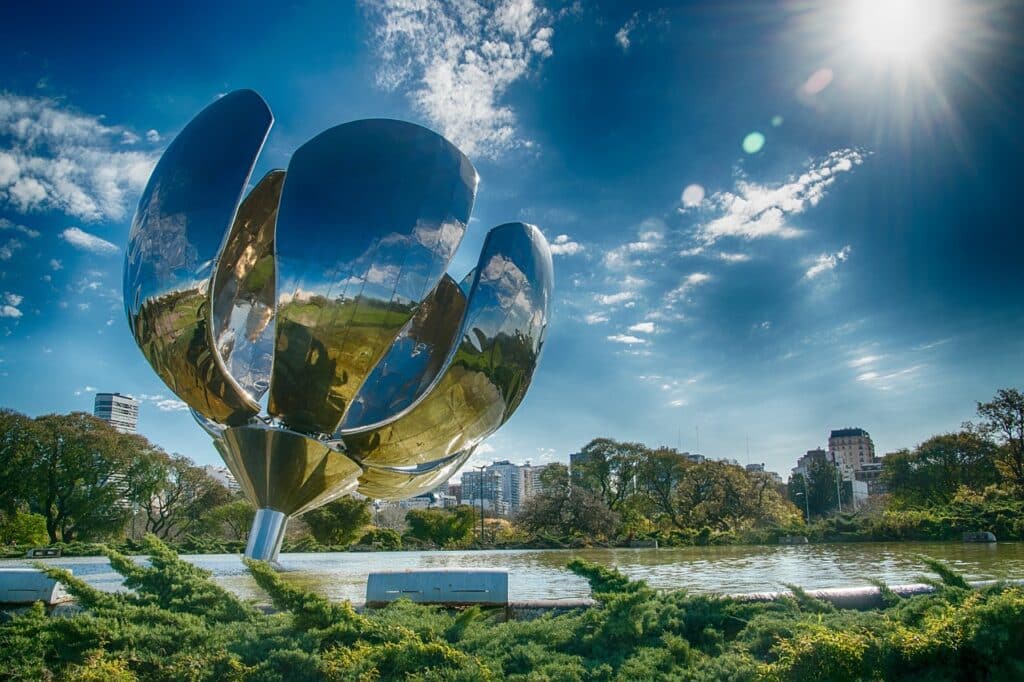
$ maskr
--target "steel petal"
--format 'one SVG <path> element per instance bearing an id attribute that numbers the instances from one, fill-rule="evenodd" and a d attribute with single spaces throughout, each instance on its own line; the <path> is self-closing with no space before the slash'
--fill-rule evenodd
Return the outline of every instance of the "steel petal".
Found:
<path id="1" fill-rule="evenodd" d="M 343 436 L 348 454 L 366 466 L 405 467 L 441 460 L 477 445 L 509 418 L 524 396 L 539 358 L 548 321 L 551 289 L 553 281 L 551 255 L 546 240 L 536 227 L 512 222 L 493 229 L 485 241 L 460 332 L 460 341 L 444 372 L 421 400 L 397 419 L 380 428 Z"/>
<path id="2" fill-rule="evenodd" d="M 365 120 L 330 128 L 300 148 L 292 158 L 282 196 L 276 238 L 278 285 L 278 312 L 269 411 L 294 430 L 310 433 L 334 433 L 360 386 L 415 312 L 418 304 L 438 283 L 463 236 L 475 194 L 477 175 L 467 158 L 442 137 L 420 126 L 389 120 Z"/>
<path id="3" fill-rule="evenodd" d="M 254 165 L 274 119 L 264 100 L 250 89 L 228 93 L 198 114 L 170 144 L 150 177 L 133 220 L 126 255 L 123 287 L 125 307 L 137 344 L 158 375 L 176 395 L 201 414 L 222 423 L 239 423 L 258 411 L 258 406 L 237 384 L 218 359 L 211 337 L 209 290 L 213 268 Z"/>
<path id="4" fill-rule="evenodd" d="M 274 235 L 279 202 L 285 175 L 284 170 L 273 170 L 264 177 L 241 203 L 215 271 L 211 296 L 213 304 L 212 325 L 215 346 L 227 370 L 254 401 L 258 399 L 268 390 L 273 356 L 273 322 L 276 290 L 275 283 Z"/>
<path id="5" fill-rule="evenodd" d="M 466 298 L 459 286 L 450 276 L 444 275 L 432 293 L 425 299 L 384 357 L 377 365 L 363 384 L 346 415 L 338 432 L 339 437 L 349 430 L 356 428 L 363 429 L 381 425 L 398 415 L 421 397 L 443 369 L 457 338 L 466 306 Z"/>
<path id="6" fill-rule="evenodd" d="M 471 449 L 435 463 L 409 469 L 378 467 L 366 467 L 360 477 L 357 492 L 367 497 L 376 499 L 393 500 L 404 499 L 429 492 L 448 479 L 462 467 L 472 454 Z"/>

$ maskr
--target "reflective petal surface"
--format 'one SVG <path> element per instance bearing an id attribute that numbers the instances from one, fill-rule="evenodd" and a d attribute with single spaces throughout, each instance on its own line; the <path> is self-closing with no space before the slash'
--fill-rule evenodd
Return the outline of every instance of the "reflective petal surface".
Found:
<path id="1" fill-rule="evenodd" d="M 551 256 L 546 240 L 536 227 L 520 223 L 510 223 L 491 229 L 483 248 L 460 331 L 459 342 L 441 376 L 420 401 L 395 420 L 382 427 L 344 436 L 347 453 L 366 467 L 408 467 L 441 460 L 477 445 L 508 419 L 521 401 L 538 361 L 547 324 L 553 279 Z"/>
<path id="2" fill-rule="evenodd" d="M 276 285 L 275 278 L 274 237 L 279 200 L 285 177 L 284 170 L 274 170 L 267 174 L 241 203 L 216 268 L 211 295 L 213 340 L 227 371 L 253 400 L 257 400 L 268 390 L 273 357 L 273 325 Z"/>
<path id="3" fill-rule="evenodd" d="M 292 158 L 281 198 L 276 239 L 278 290 L 278 307 L 269 412 L 291 428 L 304 433 L 334 433 L 363 383 L 443 275 L 463 235 L 471 210 L 477 183 L 476 172 L 463 154 L 436 133 L 412 124 L 388 120 L 364 120 L 331 128 L 302 146 Z"/>
<path id="4" fill-rule="evenodd" d="M 225 430 L 220 439 L 215 438 L 215 443 L 246 496 L 260 509 L 271 509 L 291 516 L 327 503 L 332 500 L 355 491 L 362 470 L 355 462 L 326 444 L 290 431 L 260 425 L 229 428 Z"/>
<path id="5" fill-rule="evenodd" d="M 474 451 L 470 449 L 429 465 L 408 469 L 377 467 L 366 467 L 359 479 L 358 493 L 373 499 L 396 500 L 404 499 L 428 492 L 447 480 L 462 467 Z"/>
<path id="6" fill-rule="evenodd" d="M 456 340 L 466 306 L 466 298 L 456 282 L 446 274 L 423 303 L 364 383 L 349 409 L 337 435 L 342 435 L 348 430 L 379 425 L 397 415 L 419 398 L 438 376 Z"/>
<path id="7" fill-rule="evenodd" d="M 126 253 L 123 292 L 130 327 L 143 354 L 166 385 L 192 408 L 221 423 L 237 423 L 258 412 L 258 406 L 224 369 L 211 344 L 209 287 L 213 269 L 254 164 L 274 119 L 261 97 L 250 89 L 229 93 L 206 108 L 187 125 L 164 152 L 143 193 L 132 224 Z"/>

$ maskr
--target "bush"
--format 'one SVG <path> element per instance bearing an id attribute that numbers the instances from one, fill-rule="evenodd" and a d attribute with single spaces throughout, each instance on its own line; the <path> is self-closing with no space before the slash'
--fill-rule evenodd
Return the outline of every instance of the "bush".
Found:
<path id="1" fill-rule="evenodd" d="M 28 545 L 35 546 L 48 544 L 49 538 L 46 527 L 46 519 L 42 515 L 18 511 L 11 515 L 0 515 L 0 545 Z"/>
<path id="2" fill-rule="evenodd" d="M 394 530 L 386 528 L 372 528 L 358 540 L 357 546 L 371 549 L 384 550 L 398 550 L 402 548 L 402 540 L 400 535 Z"/>
<path id="3" fill-rule="evenodd" d="M 458 613 L 402 601 L 360 615 L 347 603 L 336 603 L 294 587 L 264 563 L 248 562 L 248 568 L 277 611 L 267 614 L 218 587 L 206 572 L 180 559 L 153 537 L 141 544 L 152 560 L 146 569 L 123 554 L 107 551 L 113 567 L 124 576 L 130 592 L 102 593 L 61 569 L 43 568 L 66 585 L 86 610 L 67 617 L 48 617 L 40 604 L 0 625 L 0 679 L 135 680 L 603 680 L 885 680 L 1024 679 L 1024 590 L 1000 585 L 976 591 L 963 588 L 962 579 L 942 565 L 923 559 L 922 565 L 939 573 L 941 588 L 933 594 L 894 600 L 886 609 L 864 612 L 842 611 L 797 592 L 793 598 L 771 603 L 746 602 L 718 596 L 656 591 L 613 570 L 575 559 L 569 568 L 589 581 L 598 606 L 526 621 L 505 622 L 476 607 Z"/>

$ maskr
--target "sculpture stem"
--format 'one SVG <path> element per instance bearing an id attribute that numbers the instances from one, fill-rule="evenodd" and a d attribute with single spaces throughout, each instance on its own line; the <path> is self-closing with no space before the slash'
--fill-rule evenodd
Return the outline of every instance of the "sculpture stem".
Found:
<path id="1" fill-rule="evenodd" d="M 255 560 L 271 562 L 276 562 L 284 536 L 288 518 L 283 512 L 267 508 L 261 508 L 256 512 L 248 540 L 245 556 Z"/>

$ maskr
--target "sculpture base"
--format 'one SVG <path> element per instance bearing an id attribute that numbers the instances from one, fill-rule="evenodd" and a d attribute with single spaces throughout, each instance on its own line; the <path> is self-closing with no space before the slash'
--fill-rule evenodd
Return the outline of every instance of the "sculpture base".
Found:
<path id="1" fill-rule="evenodd" d="M 282 512 L 266 508 L 256 510 L 245 553 L 246 557 L 256 560 L 276 563 L 286 529 L 287 522 L 289 517 Z"/>

